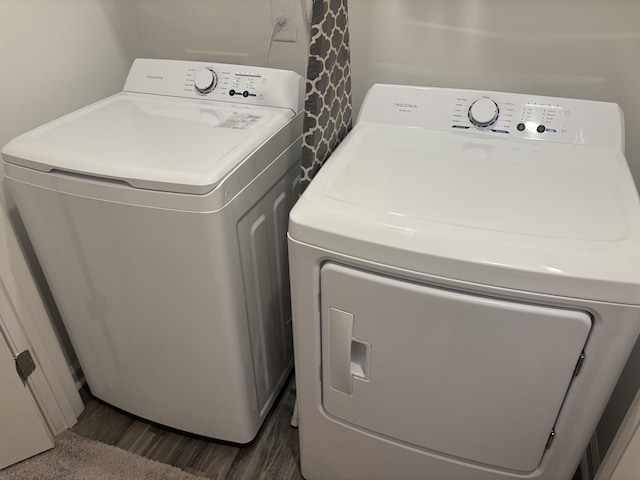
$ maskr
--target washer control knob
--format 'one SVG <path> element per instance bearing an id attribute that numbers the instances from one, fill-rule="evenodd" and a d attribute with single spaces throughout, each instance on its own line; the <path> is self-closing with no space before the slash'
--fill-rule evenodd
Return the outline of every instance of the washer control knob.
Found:
<path id="1" fill-rule="evenodd" d="M 194 83 L 195 88 L 197 92 L 204 94 L 211 92 L 215 87 L 217 83 L 217 76 L 215 72 L 210 69 L 206 68 L 197 72 L 195 76 Z"/>
<path id="2" fill-rule="evenodd" d="M 482 98 L 475 101 L 469 108 L 468 115 L 470 122 L 474 125 L 480 127 L 487 127 L 493 124 L 497 121 L 499 114 L 499 109 L 497 104 L 491 98 Z"/>

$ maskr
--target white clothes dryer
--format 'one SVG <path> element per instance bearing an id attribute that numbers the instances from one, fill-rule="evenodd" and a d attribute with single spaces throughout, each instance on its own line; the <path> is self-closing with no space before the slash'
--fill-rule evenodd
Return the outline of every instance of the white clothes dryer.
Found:
<path id="1" fill-rule="evenodd" d="M 286 237 L 289 210 L 297 197 L 302 126 L 303 78 L 292 72 L 255 67 L 180 61 L 137 59 L 132 66 L 122 92 L 52 122 L 14 139 L 2 150 L 6 180 L 53 293 L 92 393 L 106 402 L 141 417 L 184 431 L 238 443 L 251 442 L 290 372 L 293 360 Z"/>
<path id="2" fill-rule="evenodd" d="M 300 198 L 290 215 L 289 242 L 302 474 L 308 480 L 436 479 L 441 480 L 571 479 L 640 329 L 640 204 L 624 155 L 623 114 L 616 104 L 493 92 L 377 85 L 368 92 L 356 125 Z"/>

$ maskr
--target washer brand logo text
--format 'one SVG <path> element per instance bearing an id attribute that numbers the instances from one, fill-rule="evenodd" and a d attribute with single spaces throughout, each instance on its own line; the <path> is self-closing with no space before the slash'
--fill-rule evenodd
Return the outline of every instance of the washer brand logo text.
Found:
<path id="1" fill-rule="evenodd" d="M 394 106 L 400 108 L 406 108 L 417 109 L 419 105 L 415 104 L 407 103 L 396 102 L 395 104 L 394 102 Z"/>
<path id="2" fill-rule="evenodd" d="M 163 76 L 157 75 L 146 75 L 146 78 L 154 80 L 163 80 L 164 78 Z"/>

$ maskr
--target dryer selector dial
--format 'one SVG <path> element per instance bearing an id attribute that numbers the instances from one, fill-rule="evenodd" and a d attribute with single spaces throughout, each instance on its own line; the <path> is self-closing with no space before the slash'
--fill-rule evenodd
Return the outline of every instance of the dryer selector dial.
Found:
<path id="1" fill-rule="evenodd" d="M 215 87 L 217 83 L 217 75 L 212 69 L 206 68 L 197 72 L 194 79 L 194 84 L 196 91 L 202 94 L 206 94 L 212 91 Z"/>
<path id="2" fill-rule="evenodd" d="M 499 114 L 499 108 L 495 101 L 489 98 L 482 98 L 475 101 L 469 108 L 468 115 L 470 122 L 474 125 L 480 127 L 487 127 L 493 124 L 497 121 Z"/>

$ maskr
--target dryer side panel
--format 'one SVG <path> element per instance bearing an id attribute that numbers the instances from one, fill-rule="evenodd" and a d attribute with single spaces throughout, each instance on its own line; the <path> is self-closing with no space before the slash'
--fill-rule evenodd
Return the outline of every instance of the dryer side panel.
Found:
<path id="1" fill-rule="evenodd" d="M 585 312 L 525 304 L 440 289 L 375 274 L 327 262 L 321 269 L 321 307 L 323 394 L 323 408 L 334 418 L 376 434 L 405 442 L 427 450 L 500 468 L 522 472 L 531 472 L 539 465 L 592 325 L 592 318 Z"/>

